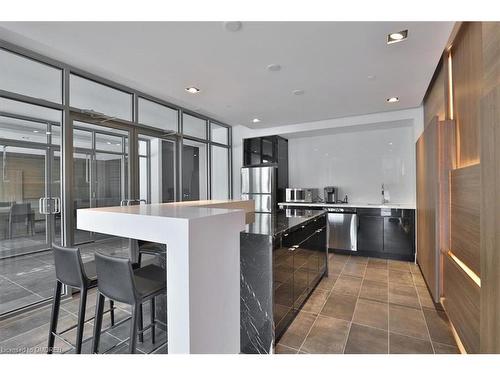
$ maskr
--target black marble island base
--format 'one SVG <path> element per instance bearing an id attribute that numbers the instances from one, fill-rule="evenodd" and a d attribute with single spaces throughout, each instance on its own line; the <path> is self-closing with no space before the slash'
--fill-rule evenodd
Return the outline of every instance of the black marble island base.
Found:
<path id="1" fill-rule="evenodd" d="M 295 209 L 286 209 L 272 214 L 256 213 L 254 222 L 248 225 L 240 236 L 241 294 L 241 353 L 272 353 L 275 343 L 293 320 L 310 294 L 327 271 L 327 227 L 326 212 L 322 211 Z"/>

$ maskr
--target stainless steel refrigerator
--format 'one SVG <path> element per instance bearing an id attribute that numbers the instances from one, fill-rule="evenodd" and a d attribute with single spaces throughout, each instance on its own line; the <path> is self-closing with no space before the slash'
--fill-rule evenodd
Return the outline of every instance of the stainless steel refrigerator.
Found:
<path id="1" fill-rule="evenodd" d="M 255 200 L 255 212 L 269 213 L 274 212 L 277 206 L 277 166 L 261 166 L 257 167 L 241 167 L 241 200 Z"/>

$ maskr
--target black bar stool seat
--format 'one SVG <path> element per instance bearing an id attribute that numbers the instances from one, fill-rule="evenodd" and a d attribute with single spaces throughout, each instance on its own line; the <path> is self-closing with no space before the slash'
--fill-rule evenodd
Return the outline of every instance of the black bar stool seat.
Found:
<path id="1" fill-rule="evenodd" d="M 154 296 L 161 294 L 165 291 L 166 279 L 166 274 L 164 269 L 155 265 L 148 265 L 134 271 L 134 277 L 138 294 L 139 294 L 141 299 L 148 299 Z"/>
<path id="2" fill-rule="evenodd" d="M 87 294 L 89 289 L 97 286 L 98 281 L 97 278 L 96 265 L 94 261 L 83 263 L 79 248 L 62 247 L 52 243 L 52 249 L 54 257 L 54 262 L 56 274 L 56 283 L 53 300 L 48 342 L 48 354 L 52 354 L 54 347 L 55 337 L 58 337 L 74 348 L 77 354 L 81 353 L 82 346 L 84 325 L 86 322 L 85 317 Z M 62 290 L 63 285 L 67 285 L 80 291 L 80 298 L 77 324 L 58 333 L 57 328 L 60 306 Z M 74 345 L 61 337 L 62 334 L 77 327 L 77 333 L 76 344 Z M 110 305 L 111 325 L 114 326 L 114 303 L 110 299 Z"/>
<path id="3" fill-rule="evenodd" d="M 141 265 L 142 261 L 142 255 L 145 255 L 144 254 L 153 256 L 158 257 L 165 256 L 167 250 L 165 244 L 155 243 L 154 242 L 138 241 L 139 254 L 138 257 L 138 264 Z"/>
<path id="4" fill-rule="evenodd" d="M 94 354 L 98 352 L 102 323 L 103 311 L 105 298 L 123 303 L 131 306 L 132 313 L 130 326 L 129 349 L 130 353 L 135 353 L 137 335 L 141 336 L 145 330 L 151 329 L 152 344 L 155 340 L 155 297 L 159 295 L 166 294 L 166 271 L 157 265 L 150 265 L 133 270 L 132 264 L 128 258 L 115 257 L 96 252 L 95 257 L 96 266 L 98 281 L 98 287 L 93 339 L 92 350 Z M 151 303 L 151 324 L 143 329 L 140 321 L 142 304 L 148 301 Z"/>

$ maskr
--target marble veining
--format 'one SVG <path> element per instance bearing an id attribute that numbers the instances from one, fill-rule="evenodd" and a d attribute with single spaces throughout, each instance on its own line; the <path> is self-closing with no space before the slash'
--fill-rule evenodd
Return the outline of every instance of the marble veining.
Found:
<path id="1" fill-rule="evenodd" d="M 288 209 L 284 210 L 280 210 L 275 213 L 255 213 L 255 222 L 246 225 L 244 233 L 248 233 L 275 236 L 287 230 L 303 224 L 324 214 L 323 210 L 292 209 Z"/>

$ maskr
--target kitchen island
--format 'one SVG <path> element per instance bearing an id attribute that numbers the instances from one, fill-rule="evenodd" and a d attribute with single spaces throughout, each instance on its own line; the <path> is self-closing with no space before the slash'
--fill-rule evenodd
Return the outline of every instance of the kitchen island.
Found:
<path id="1" fill-rule="evenodd" d="M 121 237 L 166 244 L 167 248 L 167 299 L 168 353 L 240 353 L 240 232 L 245 229 L 245 219 L 246 213 L 253 210 L 253 201 L 197 201 L 191 202 L 82 209 L 77 210 L 77 229 L 107 234 Z"/>
<path id="2" fill-rule="evenodd" d="M 241 234 L 240 256 L 241 260 L 241 353 L 272 353 L 274 344 L 293 320 L 319 281 L 327 271 L 327 237 L 326 212 L 315 210 L 293 209 L 291 210 L 281 210 L 275 213 L 255 213 L 255 221 L 247 226 Z"/>

